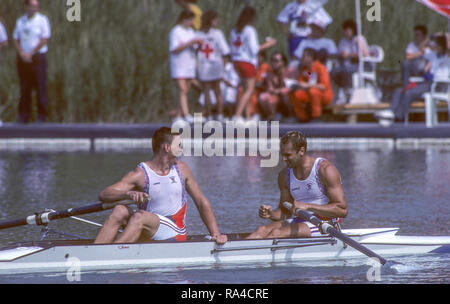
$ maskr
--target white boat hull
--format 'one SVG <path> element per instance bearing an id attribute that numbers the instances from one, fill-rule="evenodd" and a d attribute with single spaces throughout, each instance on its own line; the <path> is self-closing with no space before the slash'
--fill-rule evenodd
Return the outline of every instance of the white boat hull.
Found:
<path id="1" fill-rule="evenodd" d="M 269 262 L 284 262 L 362 258 L 366 257 L 361 253 L 337 240 L 327 237 L 319 237 L 304 239 L 254 240 L 241 240 L 231 241 L 220 247 L 213 242 L 205 240 L 184 242 L 162 242 L 135 244 L 74 244 L 66 243 L 49 246 L 39 246 L 39 242 L 31 246 L 18 247 L 0 251 L 0 274 L 44 272 L 65 272 L 69 270 L 77 270 L 86 271 L 95 270 L 148 268 L 160 266 L 182 266 L 230 263 Z M 343 230 L 347 235 L 384 257 L 399 255 L 422 254 L 438 251 L 450 251 L 450 236 L 423 237 L 417 236 L 396 236 L 397 228 L 386 229 L 367 229 Z"/>

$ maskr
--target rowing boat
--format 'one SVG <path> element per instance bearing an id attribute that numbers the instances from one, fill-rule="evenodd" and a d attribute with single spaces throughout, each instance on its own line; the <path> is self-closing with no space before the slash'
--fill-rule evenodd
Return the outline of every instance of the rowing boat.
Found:
<path id="1" fill-rule="evenodd" d="M 155 241 L 144 243 L 122 244 L 94 244 L 94 240 L 45 240 L 12 244 L 0 250 L 0 274 L 32 273 L 37 272 L 62 272 L 72 270 L 86 271 L 147 268 L 158 266 L 199 266 L 229 263 L 270 262 L 290 262 L 316 260 L 342 260 L 369 257 L 383 265 L 389 264 L 386 256 L 450 252 L 450 236 L 397 236 L 398 228 L 357 229 L 338 230 L 314 216 L 301 210 L 295 210 L 296 215 L 312 223 L 327 233 L 327 235 L 308 238 L 293 238 L 250 240 L 244 238 L 250 234 L 229 234 L 227 244 L 218 245 L 208 236 L 195 235 L 189 236 L 186 242 L 166 241 Z M 0 230 L 28 225 L 46 226 L 45 231 L 49 231 L 48 225 L 51 221 L 64 218 L 80 219 L 74 216 L 107 210 L 119 205 L 128 205 L 136 202 L 125 200 L 112 203 L 101 203 L 58 211 L 48 210 L 18 219 L 0 222 Z M 292 209 L 292 204 L 284 202 L 285 208 Z"/>
<path id="2" fill-rule="evenodd" d="M 147 243 L 123 244 L 93 244 L 93 240 L 51 240 L 12 244 L 5 248 L 0 249 L 0 274 L 8 274 L 46 272 L 64 272 L 76 266 L 82 271 L 90 271 L 118 269 L 132 269 L 149 268 L 159 266 L 187 266 L 230 263 L 268 262 L 286 262 L 322 260 L 343 260 L 355 258 L 365 258 L 361 253 L 338 239 L 330 236 L 313 237 L 309 238 L 248 240 L 244 239 L 247 234 L 229 234 L 229 242 L 223 245 L 218 245 L 205 236 L 197 235 L 189 236 L 187 242 L 155 241 Z M 343 229 L 343 233 L 367 248 L 385 256 L 411 255 L 450 252 L 450 236 L 397 236 L 398 228 L 378 228 L 376 229 Z"/>

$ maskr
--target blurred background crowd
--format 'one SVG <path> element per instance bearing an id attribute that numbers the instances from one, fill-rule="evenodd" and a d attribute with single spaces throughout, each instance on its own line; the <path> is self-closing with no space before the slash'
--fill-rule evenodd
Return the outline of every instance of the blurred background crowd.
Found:
<path id="1" fill-rule="evenodd" d="M 46 0 L 2 1 L 0 27 L 0 119 L 9 122 L 165 122 L 173 120 L 193 121 L 193 112 L 202 112 L 206 120 L 233 120 L 242 124 L 260 120 L 304 123 L 325 121 L 323 110 L 331 105 L 343 105 L 352 101 L 354 90 L 360 87 L 370 87 L 377 99 L 391 104 L 390 109 L 377 113 L 376 117 L 402 120 L 411 102 L 421 98 L 436 80 L 448 80 L 450 70 L 448 20 L 415 1 L 382 1 L 381 21 L 370 22 L 365 18 L 368 7 L 362 2 L 362 30 L 359 34 L 353 0 L 244 1 L 180 0 L 82 1 L 82 22 L 69 22 L 66 18 L 67 5 Z M 33 104 L 33 91 L 37 97 Z"/>

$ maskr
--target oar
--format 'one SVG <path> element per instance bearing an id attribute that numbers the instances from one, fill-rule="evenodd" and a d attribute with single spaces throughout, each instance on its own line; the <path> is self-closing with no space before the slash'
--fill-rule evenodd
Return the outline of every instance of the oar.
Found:
<path id="1" fill-rule="evenodd" d="M 27 225 L 47 225 L 50 221 L 58 219 L 66 218 L 74 216 L 92 213 L 106 210 L 111 209 L 118 205 L 125 205 L 138 204 L 131 200 L 122 200 L 117 202 L 109 203 L 101 203 L 63 210 L 61 211 L 46 211 L 38 213 L 19 219 L 4 222 L 0 222 L 0 230 L 3 229 L 10 228 Z"/>
<path id="2" fill-rule="evenodd" d="M 332 236 L 340 240 L 346 244 L 352 247 L 365 255 L 371 258 L 376 260 L 384 266 L 388 261 L 368 248 L 362 245 L 336 229 L 331 225 L 326 222 L 322 222 L 319 218 L 305 211 L 301 210 L 296 210 L 295 214 L 304 220 L 310 222 L 323 231 Z M 293 205 L 287 201 L 282 204 L 289 210 L 293 210 Z"/>

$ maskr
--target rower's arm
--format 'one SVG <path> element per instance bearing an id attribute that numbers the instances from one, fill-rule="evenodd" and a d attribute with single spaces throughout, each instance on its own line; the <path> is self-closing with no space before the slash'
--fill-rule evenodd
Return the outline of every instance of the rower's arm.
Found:
<path id="1" fill-rule="evenodd" d="M 327 161 L 326 161 L 319 167 L 319 175 L 320 179 L 326 190 L 326 193 L 329 199 L 329 203 L 326 205 L 304 204 L 304 208 L 299 208 L 304 210 L 313 212 L 321 216 L 332 218 L 346 218 L 348 211 L 344 193 L 341 182 L 341 178 L 339 173 L 336 167 Z"/>
<path id="2" fill-rule="evenodd" d="M 270 219 L 273 221 L 278 221 L 283 220 L 290 217 L 290 213 L 283 205 L 284 202 L 288 202 L 292 203 L 294 201 L 290 193 L 287 182 L 287 176 L 286 169 L 284 169 L 279 173 L 278 180 L 278 184 L 280 192 L 280 196 L 279 207 L 276 209 L 272 211 Z"/>
<path id="3" fill-rule="evenodd" d="M 213 211 L 209 200 L 205 197 L 195 179 L 191 170 L 186 164 L 182 162 L 178 162 L 179 167 L 185 180 L 185 186 L 187 191 L 192 198 L 195 203 L 200 215 L 210 234 L 213 238 L 217 239 L 221 237 L 221 234 L 218 227 L 215 216 Z"/>
<path id="4" fill-rule="evenodd" d="M 147 194 L 138 191 L 139 181 L 145 178 L 143 171 L 138 168 L 137 167 L 134 171 L 130 172 L 123 177 L 120 181 L 108 187 L 102 191 L 99 195 L 99 200 L 106 203 L 114 202 L 120 200 L 132 199 L 138 202 L 147 198 L 149 198 Z"/>

